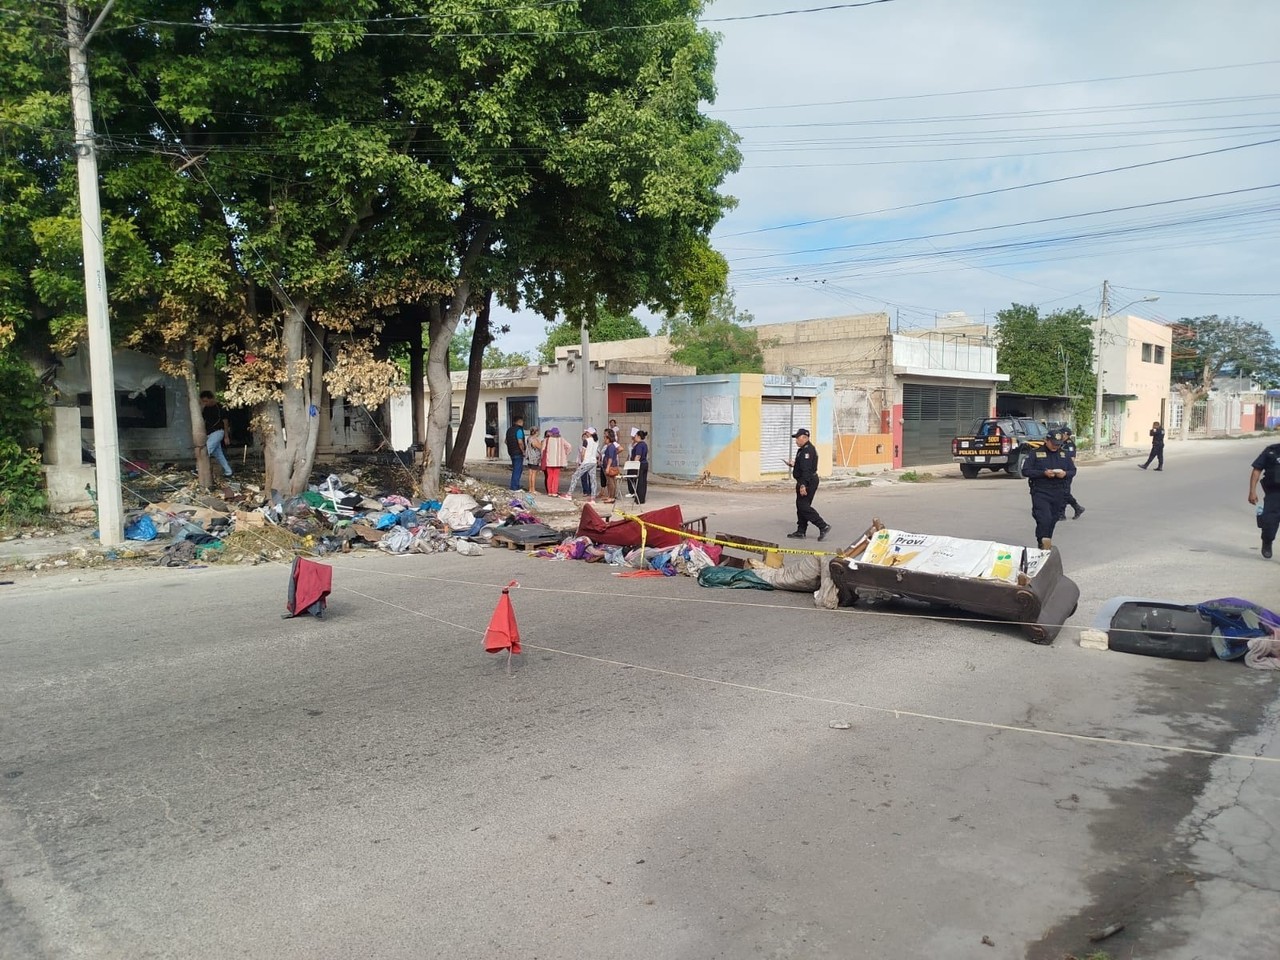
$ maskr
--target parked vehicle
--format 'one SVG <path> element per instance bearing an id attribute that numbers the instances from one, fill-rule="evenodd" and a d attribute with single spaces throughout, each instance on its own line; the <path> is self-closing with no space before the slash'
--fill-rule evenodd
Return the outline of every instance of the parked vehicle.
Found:
<path id="1" fill-rule="evenodd" d="M 1044 424 L 1031 418 L 1011 417 L 977 419 L 967 435 L 955 437 L 952 442 L 953 459 L 959 464 L 962 475 L 967 479 L 975 479 L 983 469 L 1002 470 L 1011 476 L 1019 476 L 1022 461 L 1028 452 L 1041 447 L 1048 431 Z"/>

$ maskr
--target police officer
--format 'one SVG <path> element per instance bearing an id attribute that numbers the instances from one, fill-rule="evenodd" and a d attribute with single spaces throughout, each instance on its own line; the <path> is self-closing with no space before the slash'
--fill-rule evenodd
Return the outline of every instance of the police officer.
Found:
<path id="1" fill-rule="evenodd" d="M 808 428 L 800 428 L 793 435 L 797 445 L 797 451 L 793 460 L 786 461 L 791 468 L 796 484 L 796 500 L 797 530 L 786 535 L 790 538 L 802 539 L 806 537 L 807 526 L 811 523 L 819 530 L 817 541 L 823 541 L 831 528 L 811 505 L 819 485 L 818 470 L 818 454 L 811 442 Z"/>
<path id="2" fill-rule="evenodd" d="M 1061 521 L 1066 519 L 1065 507 L 1070 505 L 1073 510 L 1073 519 L 1077 519 L 1085 512 L 1085 508 L 1074 498 L 1072 491 L 1073 475 L 1066 477 L 1066 494 L 1061 511 L 1057 519 Z M 1062 451 L 1074 463 L 1077 452 L 1073 434 L 1070 428 L 1064 426 L 1060 431 L 1062 438 Z"/>
<path id="3" fill-rule="evenodd" d="M 1076 467 L 1073 461 L 1062 449 L 1063 439 L 1061 433 L 1054 431 L 1047 434 L 1043 448 L 1029 452 L 1022 472 L 1029 480 L 1036 539 L 1042 549 L 1051 549 L 1052 537 L 1059 516 L 1064 513 L 1069 479 L 1075 475 Z"/>
<path id="4" fill-rule="evenodd" d="M 1272 547 L 1280 522 L 1280 442 L 1269 446 L 1253 461 L 1249 485 L 1248 502 L 1254 505 L 1258 503 L 1256 488 L 1260 479 L 1263 492 L 1263 508 L 1257 519 L 1261 534 L 1261 556 L 1267 559 L 1272 558 Z"/>

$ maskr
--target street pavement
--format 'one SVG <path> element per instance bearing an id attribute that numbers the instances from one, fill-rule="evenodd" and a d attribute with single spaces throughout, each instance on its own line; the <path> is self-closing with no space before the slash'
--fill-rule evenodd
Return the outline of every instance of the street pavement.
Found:
<path id="1" fill-rule="evenodd" d="M 0 586 L 0 958 L 744 958 L 1048 958 L 1105 950 L 1113 958 L 1273 957 L 1280 942 L 1279 676 L 1233 663 L 1183 663 L 1081 649 L 1075 639 L 1105 598 L 1129 594 L 1188 602 L 1233 595 L 1280 607 L 1279 561 L 1262 561 L 1246 492 L 1248 466 L 1263 440 L 1185 444 L 1157 475 L 1117 461 L 1082 467 L 1075 487 L 1087 515 L 1060 525 L 1055 541 L 1081 591 L 1080 609 L 1052 647 L 1027 643 L 1016 628 L 854 609 L 816 610 L 808 594 L 705 590 L 686 578 L 624 579 L 602 565 L 534 560 L 523 554 L 337 557 L 328 616 L 282 621 L 287 567 L 83 571 Z M 1033 531 L 1025 482 L 990 474 L 966 482 L 952 467 L 932 482 L 819 490 L 816 504 L 843 545 L 878 517 L 889 527 L 1030 544 Z M 795 523 L 788 493 L 655 487 L 648 507 L 677 501 L 715 530 L 777 540 Z M 505 657 L 486 657 L 480 641 L 502 585 L 516 578 L 513 600 L 525 648 L 507 676 Z M 1125 929 L 1093 946 L 1088 936 L 1120 923 Z"/>

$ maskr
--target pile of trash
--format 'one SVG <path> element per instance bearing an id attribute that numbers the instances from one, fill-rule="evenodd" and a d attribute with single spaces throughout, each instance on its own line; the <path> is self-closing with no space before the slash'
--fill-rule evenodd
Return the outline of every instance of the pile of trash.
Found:
<path id="1" fill-rule="evenodd" d="M 260 488 L 244 483 L 240 490 L 221 498 L 181 490 L 170 500 L 159 500 L 126 514 L 125 538 L 138 543 L 169 539 L 156 562 L 162 565 L 184 565 L 196 561 L 234 560 L 242 562 L 282 559 L 300 552 L 316 555 L 369 549 L 392 554 L 455 552 L 475 556 L 500 526 L 538 523 L 532 495 L 507 491 L 487 496 L 484 484 L 464 479 L 441 500 L 411 499 L 400 494 L 361 491 L 357 472 L 343 475 L 331 474 L 298 495 L 283 496 L 274 491 L 264 496 Z"/>

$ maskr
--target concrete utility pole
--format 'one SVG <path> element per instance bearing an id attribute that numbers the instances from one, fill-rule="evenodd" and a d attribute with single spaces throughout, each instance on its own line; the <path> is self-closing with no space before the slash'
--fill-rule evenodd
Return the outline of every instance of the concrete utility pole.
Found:
<path id="1" fill-rule="evenodd" d="M 1100 308 L 1097 335 L 1095 339 L 1095 370 L 1096 388 L 1092 451 L 1095 456 L 1100 455 L 1103 397 L 1103 365 L 1102 356 L 1103 332 L 1109 309 L 1109 282 L 1104 279 Z"/>
<path id="2" fill-rule="evenodd" d="M 590 339 L 586 319 L 584 318 L 581 323 L 581 354 L 580 358 L 581 372 L 582 412 L 582 429 L 585 430 L 590 424 L 589 404 L 591 387 L 589 373 L 589 361 Z"/>
<path id="3" fill-rule="evenodd" d="M 67 29 L 80 203 L 90 364 L 98 513 L 100 542 L 106 547 L 123 543 L 123 516 L 113 362 L 103 248 L 95 141 L 92 117 L 86 45 L 113 5 L 115 0 L 109 0 L 90 30 L 85 32 L 85 12 L 72 4 L 67 5 Z"/>

